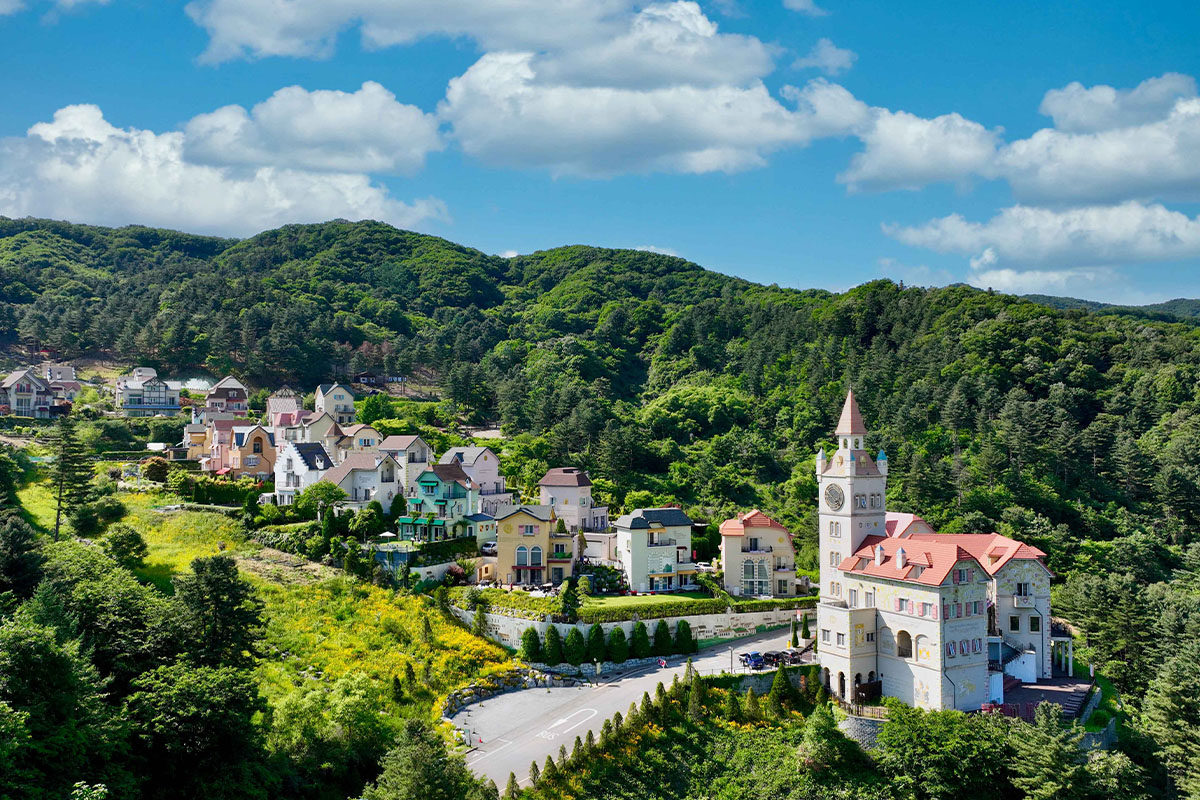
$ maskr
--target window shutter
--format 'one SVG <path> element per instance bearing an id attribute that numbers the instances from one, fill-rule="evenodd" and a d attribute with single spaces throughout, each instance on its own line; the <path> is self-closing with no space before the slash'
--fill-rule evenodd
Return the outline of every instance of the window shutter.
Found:
<path id="1" fill-rule="evenodd" d="M 950 604 L 943 604 L 943 617 L 948 620 L 951 616 Z"/>
<path id="2" fill-rule="evenodd" d="M 907 614 L 914 614 L 914 604 L 912 600 L 907 600 Z"/>
<path id="3" fill-rule="evenodd" d="M 918 607 L 918 616 L 925 617 L 925 603 L 920 603 Z"/>
<path id="4" fill-rule="evenodd" d="M 931 607 L 932 611 L 932 619 L 938 619 L 938 604 L 934 603 Z"/>
<path id="5" fill-rule="evenodd" d="M 975 571 L 973 568 L 968 570 L 968 582 L 974 582 L 974 577 Z"/>
<path id="6" fill-rule="evenodd" d="M 901 610 L 901 603 L 902 601 L 898 598 L 894 598 L 894 610 L 898 612 Z"/>

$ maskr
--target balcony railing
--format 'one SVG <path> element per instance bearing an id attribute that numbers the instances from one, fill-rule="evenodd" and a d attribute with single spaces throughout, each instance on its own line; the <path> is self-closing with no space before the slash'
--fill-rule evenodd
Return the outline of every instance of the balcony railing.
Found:
<path id="1" fill-rule="evenodd" d="M 484 489 L 479 493 L 483 496 L 489 496 L 505 494 L 509 494 L 509 491 L 505 489 Z"/>
<path id="2" fill-rule="evenodd" d="M 673 547 L 677 545 L 676 540 L 672 538 L 666 539 L 658 539 L 650 538 L 647 543 L 647 547 Z"/>
<path id="3" fill-rule="evenodd" d="M 774 570 L 778 572 L 793 572 L 795 569 L 794 565 L 781 563 L 774 566 Z"/>
<path id="4" fill-rule="evenodd" d="M 759 546 L 743 545 L 740 552 L 747 553 L 769 553 L 773 552 L 773 548 L 770 546 Z"/>
<path id="5" fill-rule="evenodd" d="M 1033 596 L 1021 595 L 1014 595 L 1013 598 L 1014 607 L 1021 608 L 1030 608 L 1034 607 L 1035 599 Z"/>

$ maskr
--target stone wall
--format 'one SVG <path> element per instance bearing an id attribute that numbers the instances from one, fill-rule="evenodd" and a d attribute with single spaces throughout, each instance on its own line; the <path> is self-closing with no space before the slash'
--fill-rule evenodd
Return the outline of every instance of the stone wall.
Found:
<path id="1" fill-rule="evenodd" d="M 862 717 L 847 714 L 838 724 L 838 728 L 849 738 L 855 741 L 865 750 L 874 749 L 877 745 L 877 737 L 886 720 L 882 719 Z"/>
<path id="2" fill-rule="evenodd" d="M 694 615 L 666 618 L 673 635 L 679 620 L 685 620 L 689 623 L 693 637 L 698 641 L 713 639 L 732 639 L 753 634 L 760 628 L 778 627 L 789 624 L 792 619 L 799 619 L 796 613 L 808 613 L 811 621 L 814 613 L 812 609 L 780 609 L 774 610 L 747 612 L 734 612 L 730 610 L 721 614 Z M 495 613 L 487 613 L 486 631 L 489 638 L 513 649 L 519 649 L 522 635 L 527 628 L 534 627 L 543 638 L 547 629 L 552 625 L 557 627 L 564 641 L 571 628 L 578 628 L 585 637 L 591 626 L 587 623 L 553 623 L 546 620 L 532 620 Z M 606 635 L 614 628 L 621 627 L 630 638 L 637 620 L 600 623 Z M 475 612 L 453 607 L 452 612 L 470 628 Z M 647 618 L 645 622 L 651 636 L 658 620 Z"/>

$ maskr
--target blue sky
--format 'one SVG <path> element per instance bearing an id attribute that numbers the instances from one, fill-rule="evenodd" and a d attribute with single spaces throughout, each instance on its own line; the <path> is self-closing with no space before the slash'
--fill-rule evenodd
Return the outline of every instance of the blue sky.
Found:
<path id="1" fill-rule="evenodd" d="M 1194 2 L 1053 4 L 1027 2 L 938 4 L 795 0 L 637 3 L 630 0 L 295 0 L 0 0 L 0 214 L 46 216 L 102 224 L 142 223 L 238 237 L 288 222 L 373 217 L 501 254 L 574 243 L 655 248 L 755 281 L 840 290 L 881 275 L 928 286 L 963 281 L 1017 293 L 1042 292 L 1133 304 L 1200 294 L 1200 48 L 1200 8 Z"/>

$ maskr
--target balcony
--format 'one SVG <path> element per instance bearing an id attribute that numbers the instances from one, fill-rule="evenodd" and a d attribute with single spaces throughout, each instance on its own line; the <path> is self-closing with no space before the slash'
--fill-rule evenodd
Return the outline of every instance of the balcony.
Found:
<path id="1" fill-rule="evenodd" d="M 505 489 L 484 489 L 480 491 L 480 495 L 485 497 L 490 496 L 506 494 L 510 493 Z"/>
<path id="2" fill-rule="evenodd" d="M 1013 605 L 1017 608 L 1033 608 L 1035 604 L 1035 599 L 1033 596 L 1013 595 Z"/>
<path id="3" fill-rule="evenodd" d="M 743 545 L 741 549 L 741 553 L 769 553 L 773 552 L 773 548 L 770 546 L 759 546 Z"/>
<path id="4" fill-rule="evenodd" d="M 677 547 L 677 541 L 672 538 L 665 539 L 655 538 L 651 537 L 647 542 L 647 547 Z"/>
<path id="5" fill-rule="evenodd" d="M 795 572 L 795 567 L 793 564 L 779 563 L 774 566 L 774 571 L 779 572 Z"/>

